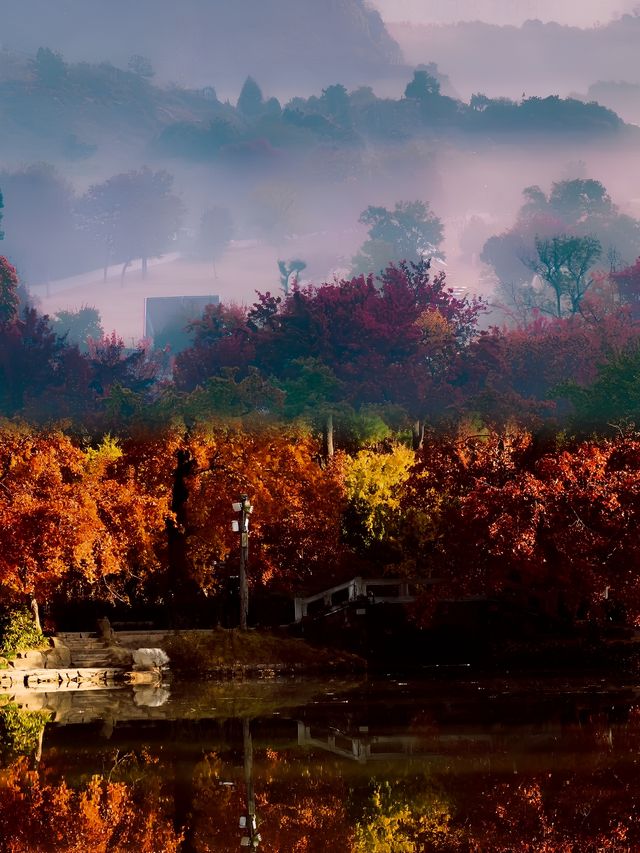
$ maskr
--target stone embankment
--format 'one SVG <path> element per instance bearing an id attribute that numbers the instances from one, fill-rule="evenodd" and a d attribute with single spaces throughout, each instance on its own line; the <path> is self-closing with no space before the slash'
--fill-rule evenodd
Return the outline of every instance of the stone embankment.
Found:
<path id="1" fill-rule="evenodd" d="M 75 690 L 79 687 L 94 689 L 112 686 L 119 681 L 146 683 L 153 681 L 151 672 L 139 671 L 153 669 L 152 663 L 140 664 L 139 660 L 133 660 L 142 645 L 152 649 L 151 642 L 161 639 L 160 632 L 129 632 L 121 638 L 111 631 L 104 631 L 99 634 L 86 632 L 60 633 L 51 639 L 49 648 L 19 652 L 14 660 L 8 661 L 8 668 L 0 671 L 0 690 L 18 691 L 43 689 L 52 690 Z"/>
<path id="2" fill-rule="evenodd" d="M 103 688 L 112 685 L 123 678 L 125 673 L 123 668 L 114 669 L 106 668 L 74 668 L 58 669 L 51 668 L 47 669 L 11 669 L 0 672 L 0 691 L 13 691 L 45 689 L 50 690 L 76 690 L 80 686 L 86 685 L 96 688 Z"/>

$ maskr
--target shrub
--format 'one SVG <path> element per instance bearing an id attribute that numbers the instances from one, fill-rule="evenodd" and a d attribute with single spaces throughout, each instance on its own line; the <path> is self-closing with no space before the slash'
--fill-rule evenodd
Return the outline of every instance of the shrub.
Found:
<path id="1" fill-rule="evenodd" d="M 0 708 L 0 742 L 4 753 L 9 756 L 20 755 L 29 755 L 37 749 L 42 731 L 50 717 L 50 713 L 43 711 L 26 711 L 12 703 Z"/>
<path id="2" fill-rule="evenodd" d="M 0 656 L 11 658 L 15 656 L 18 651 L 42 647 L 45 643 L 45 639 L 41 631 L 37 629 L 32 614 L 25 608 L 19 608 L 8 611 L 0 617 Z"/>

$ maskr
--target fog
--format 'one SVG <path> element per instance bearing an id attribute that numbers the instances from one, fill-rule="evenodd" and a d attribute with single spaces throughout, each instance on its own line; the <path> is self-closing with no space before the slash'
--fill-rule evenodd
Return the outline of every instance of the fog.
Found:
<path id="1" fill-rule="evenodd" d="M 125 68 L 131 55 L 146 56 L 161 79 L 195 87 L 214 86 L 220 96 L 236 98 L 245 76 L 250 73 L 280 96 L 302 94 L 340 79 L 354 85 L 383 74 L 388 66 L 401 60 L 400 51 L 387 32 L 378 14 L 361 0 L 326 0 L 321 5 L 311 0 L 182 0 L 178 3 L 167 0 L 59 0 L 2 0 L 1 44 L 6 48 L 33 54 L 42 45 L 61 51 L 69 60 L 97 62 L 106 60 Z"/>
<path id="2" fill-rule="evenodd" d="M 445 225 L 437 268 L 445 268 L 452 287 L 490 297 L 496 282 L 480 257 L 485 240 L 513 226 L 525 187 L 537 184 L 547 193 L 554 181 L 588 177 L 602 182 L 622 213 L 640 217 L 640 174 L 635 166 L 640 131 L 624 126 L 613 113 L 574 102 L 528 102 L 521 94 L 579 93 L 585 100 L 604 70 L 640 83 L 630 50 L 640 32 L 640 18 L 632 16 L 591 31 L 541 24 L 507 28 L 486 24 L 385 30 L 380 17 L 359 0 L 334 0 L 320 14 L 314 3 L 246 3 L 234 5 L 191 0 L 179 8 L 163 0 L 105 5 L 92 0 L 60 0 L 54 12 L 45 0 L 4 0 L 3 50 L 0 54 L 0 188 L 4 195 L 2 250 L 15 265 L 41 311 L 51 314 L 92 304 L 100 311 L 105 330 L 115 329 L 131 344 L 143 335 L 144 298 L 153 295 L 220 295 L 223 300 L 251 304 L 256 292 L 280 288 L 277 260 L 304 259 L 303 280 L 317 282 L 352 274 L 354 257 L 368 235 L 359 215 L 371 204 L 391 208 L 399 201 L 422 200 Z M 401 97 L 418 61 L 426 62 L 433 91 L 421 100 Z M 141 232 L 139 251 L 126 240 L 151 213 L 161 220 L 164 238 Z M 107 198 L 117 189 L 131 224 L 108 220 Z M 516 97 L 515 103 L 467 103 L 471 93 L 484 90 L 488 95 Z M 206 232 L 202 216 L 213 211 L 227 236 L 217 245 L 216 232 Z M 155 181 L 164 181 L 162 192 L 146 209 L 141 199 Z M 506 22 L 487 3 L 474 5 L 492 21 Z M 616 10 L 618 6 L 591 3 L 589 16 Z M 620 108 L 633 121 L 634 88 Z M 261 88 L 247 88 L 238 104 L 242 84 L 250 73 Z M 591 23 L 584 4 L 570 22 Z M 402 44 L 407 62 L 403 62 L 393 35 Z M 435 18 L 445 8 L 433 3 Z M 139 259 L 149 259 L 146 276 Z M 259 12 L 270 6 L 270 20 Z"/>
<path id="3" fill-rule="evenodd" d="M 586 27 L 605 22 L 626 12 L 631 12 L 637 4 L 634 0 L 582 0 L 559 3 L 555 0 L 483 0 L 374 0 L 373 4 L 380 12 L 385 21 L 403 21 L 426 24 L 433 23 L 455 23 L 459 21 L 479 21 L 500 25 L 519 25 L 530 18 L 581 27 Z"/>
<path id="4" fill-rule="evenodd" d="M 407 23 L 389 24 L 389 30 L 400 45 L 408 62 L 412 64 L 429 61 L 435 62 L 449 75 L 456 90 L 465 98 L 478 91 L 493 96 L 521 97 L 523 92 L 529 95 L 559 94 L 565 96 L 573 92 L 586 92 L 591 85 L 599 81 L 613 81 L 640 82 L 640 72 L 637 61 L 637 47 L 640 42 L 640 16 L 633 14 L 609 22 L 605 25 L 585 29 L 532 19 L 519 26 L 505 26 L 479 21 L 454 24 L 427 25 Z"/>

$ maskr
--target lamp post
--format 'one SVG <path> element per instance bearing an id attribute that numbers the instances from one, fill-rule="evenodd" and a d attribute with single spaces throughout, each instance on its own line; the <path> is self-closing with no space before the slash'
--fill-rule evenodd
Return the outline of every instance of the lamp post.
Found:
<path id="1" fill-rule="evenodd" d="M 232 531 L 240 533 L 240 565 L 239 576 L 240 598 L 240 630 L 247 630 L 248 602 L 248 588 L 247 575 L 249 528 L 249 515 L 254 511 L 247 494 L 241 494 L 239 501 L 232 503 L 233 511 L 240 514 L 240 519 L 232 521 Z"/>
<path id="2" fill-rule="evenodd" d="M 253 779 L 253 758 L 252 739 L 249 719 L 245 718 L 243 722 L 243 751 L 247 814 L 240 817 L 240 826 L 247 834 L 243 835 L 240 846 L 257 849 L 262 839 L 257 827 L 256 806 Z"/>

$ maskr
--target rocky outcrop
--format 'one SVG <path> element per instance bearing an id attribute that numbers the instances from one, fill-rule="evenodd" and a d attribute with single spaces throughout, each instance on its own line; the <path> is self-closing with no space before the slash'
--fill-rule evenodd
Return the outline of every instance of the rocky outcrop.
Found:
<path id="1" fill-rule="evenodd" d="M 168 655 L 161 648 L 138 648 L 133 654 L 134 668 L 137 670 L 145 670 L 160 669 L 168 665 L 169 661 Z"/>
<path id="2" fill-rule="evenodd" d="M 30 650 L 18 652 L 16 658 L 8 662 L 9 669 L 24 670 L 49 669 L 68 669 L 71 665 L 71 650 L 63 644 L 54 640 L 50 648 L 38 650 Z"/>

